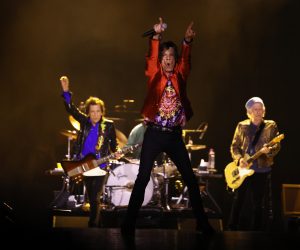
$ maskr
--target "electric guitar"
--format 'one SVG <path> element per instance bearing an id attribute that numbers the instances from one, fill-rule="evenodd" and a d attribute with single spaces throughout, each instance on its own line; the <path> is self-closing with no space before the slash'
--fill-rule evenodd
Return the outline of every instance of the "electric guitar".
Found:
<path id="1" fill-rule="evenodd" d="M 70 178 L 78 183 L 82 181 L 84 175 L 87 174 L 87 176 L 89 171 L 91 172 L 94 170 L 98 170 L 98 175 L 103 175 L 103 176 L 107 174 L 107 171 L 104 170 L 99 167 L 100 164 L 107 162 L 111 159 L 115 158 L 117 153 L 113 153 L 109 155 L 96 160 L 96 158 L 94 154 L 90 154 L 86 155 L 83 159 L 76 161 L 64 160 L 60 163 L 65 172 Z M 136 149 L 141 146 L 141 144 L 137 144 L 132 146 L 122 148 L 118 153 L 125 154 L 131 152 L 132 152 Z"/>
<path id="2" fill-rule="evenodd" d="M 245 158 L 247 162 L 247 166 L 244 168 L 237 166 L 235 162 L 232 162 L 227 165 L 224 170 L 225 178 L 228 187 L 229 187 L 234 190 L 235 189 L 239 188 L 245 179 L 247 177 L 253 175 L 255 171 L 251 169 L 250 168 L 254 160 L 255 160 L 264 153 L 260 150 L 250 157 L 247 153 L 244 157 Z M 276 137 L 272 139 L 269 143 L 266 144 L 266 147 L 270 147 L 284 139 L 284 134 L 281 134 Z"/>

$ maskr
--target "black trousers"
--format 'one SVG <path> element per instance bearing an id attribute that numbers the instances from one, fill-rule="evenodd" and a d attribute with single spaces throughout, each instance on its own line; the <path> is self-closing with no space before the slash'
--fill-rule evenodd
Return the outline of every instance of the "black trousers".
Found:
<path id="1" fill-rule="evenodd" d="M 96 221 L 98 213 L 98 208 L 100 201 L 100 196 L 103 192 L 103 186 L 107 177 L 108 176 L 90 176 L 88 177 L 84 177 L 84 183 L 86 187 L 86 191 L 88 196 L 88 199 L 90 204 L 89 223 L 88 221 L 90 227 L 95 226 L 99 223 Z"/>
<path id="2" fill-rule="evenodd" d="M 240 187 L 236 190 L 233 198 L 233 202 L 229 219 L 228 226 L 230 229 L 235 230 L 242 229 L 238 226 L 240 226 L 240 215 L 241 217 L 243 207 L 246 201 L 247 193 L 245 192 L 249 191 L 251 192 L 249 197 L 252 199 L 252 206 L 247 208 L 246 207 L 246 212 L 250 221 L 252 222 L 248 229 L 255 230 L 262 230 L 263 214 L 263 210 L 264 204 L 263 204 L 266 188 L 268 176 L 271 173 L 254 173 L 253 175 L 246 178 Z"/>
<path id="3" fill-rule="evenodd" d="M 181 129 L 170 132 L 171 131 L 160 131 L 154 128 L 148 127 L 145 133 L 142 147 L 139 171 L 131 195 L 127 211 L 123 225 L 130 226 L 135 226 L 135 225 L 139 210 L 143 202 L 145 193 L 145 189 L 150 179 L 152 169 L 154 165 L 155 158 L 162 152 L 165 152 L 175 164 L 183 179 L 188 188 L 191 205 L 199 227 L 208 225 L 208 220 L 204 210 L 201 197 L 197 179 L 193 172 L 189 156 L 182 137 L 182 133 Z"/>

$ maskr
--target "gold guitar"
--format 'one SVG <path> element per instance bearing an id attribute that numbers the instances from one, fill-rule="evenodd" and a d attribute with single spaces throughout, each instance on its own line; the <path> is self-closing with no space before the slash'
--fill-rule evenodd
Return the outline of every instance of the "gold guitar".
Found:
<path id="1" fill-rule="evenodd" d="M 227 185 L 229 187 L 234 190 L 235 189 L 239 188 L 245 179 L 245 178 L 254 174 L 254 170 L 250 168 L 254 160 L 256 159 L 263 154 L 259 149 L 254 155 L 250 156 L 247 154 L 243 157 L 246 158 L 247 163 L 247 167 L 243 168 L 242 168 L 238 166 L 233 162 L 229 163 L 225 168 L 224 172 Z M 266 144 L 266 147 L 270 147 L 284 139 L 284 134 L 281 134 L 276 137 L 272 139 L 269 143 Z"/>

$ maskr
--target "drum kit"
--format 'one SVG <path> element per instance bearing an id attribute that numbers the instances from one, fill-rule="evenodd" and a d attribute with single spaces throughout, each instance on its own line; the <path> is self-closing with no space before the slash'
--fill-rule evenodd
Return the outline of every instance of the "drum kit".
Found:
<path id="1" fill-rule="evenodd" d="M 158 206 L 170 211 L 173 208 L 187 207 L 188 205 L 187 189 L 184 185 L 176 166 L 166 154 L 164 153 L 162 157 L 161 164 L 155 162 L 148 185 L 146 186 L 144 200 L 142 206 Z M 100 175 L 106 177 L 105 178 L 101 201 L 103 207 L 113 208 L 114 207 L 123 207 L 128 205 L 129 201 L 136 177 L 137 177 L 139 166 L 139 159 L 124 158 L 125 162 L 116 160 L 112 160 L 108 163 L 110 167 L 108 172 L 103 171 L 99 172 L 95 171 L 93 173 L 85 175 L 85 177 Z M 78 132 L 80 129 L 80 124 L 71 116 L 69 116 L 69 120 L 75 130 L 61 130 L 60 133 L 68 138 L 68 153 L 66 156 L 69 161 L 71 158 L 70 151 L 71 141 L 77 139 Z M 201 150 L 206 148 L 206 145 L 193 144 L 189 137 L 188 143 L 186 145 L 190 157 L 191 159 L 191 152 Z M 121 147 L 125 146 L 127 142 L 127 138 L 120 130 L 116 129 L 116 135 L 118 142 Z M 183 135 L 185 138 L 188 133 L 200 133 L 204 131 L 198 129 L 196 130 L 183 130 Z M 173 201 L 172 205 L 168 204 Z"/>

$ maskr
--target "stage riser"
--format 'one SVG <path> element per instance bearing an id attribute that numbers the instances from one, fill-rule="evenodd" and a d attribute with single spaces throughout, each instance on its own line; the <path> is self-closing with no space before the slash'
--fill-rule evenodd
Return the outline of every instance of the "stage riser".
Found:
<path id="1" fill-rule="evenodd" d="M 189 218 L 173 218 L 163 219 L 148 217 L 139 218 L 137 222 L 137 228 L 155 228 L 174 229 L 190 231 L 195 231 L 196 223 L 195 219 Z M 84 228 L 88 227 L 88 216 L 53 216 L 53 222 L 52 224 L 54 228 Z M 100 219 L 99 227 L 112 228 L 119 227 L 122 219 L 118 218 L 108 223 L 109 218 L 102 218 L 102 222 Z M 222 219 L 209 219 L 209 221 L 216 231 L 223 231 L 223 224 Z"/>

